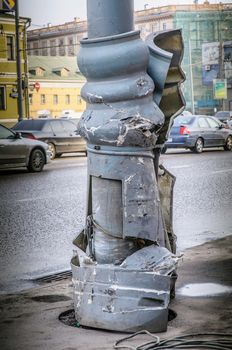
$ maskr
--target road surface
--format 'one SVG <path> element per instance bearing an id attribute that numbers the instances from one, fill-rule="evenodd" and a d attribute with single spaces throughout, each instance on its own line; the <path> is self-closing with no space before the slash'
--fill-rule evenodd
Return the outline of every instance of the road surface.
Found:
<path id="1" fill-rule="evenodd" d="M 0 173 L 0 246 L 1 281 L 0 288 L 1 292 L 20 289 L 22 285 L 26 287 L 31 285 L 28 280 L 44 275 L 68 269 L 73 248 L 72 241 L 84 225 L 86 200 L 86 158 L 81 155 L 67 155 L 53 161 L 46 167 L 42 173 L 34 174 L 29 173 L 25 170 L 11 170 Z M 225 152 L 220 150 L 206 151 L 201 154 L 194 154 L 189 151 L 175 151 L 171 150 L 161 157 L 161 163 L 176 176 L 176 181 L 174 195 L 174 230 L 178 238 L 178 251 L 183 251 L 187 248 L 214 239 L 232 234 L 232 152 Z"/>

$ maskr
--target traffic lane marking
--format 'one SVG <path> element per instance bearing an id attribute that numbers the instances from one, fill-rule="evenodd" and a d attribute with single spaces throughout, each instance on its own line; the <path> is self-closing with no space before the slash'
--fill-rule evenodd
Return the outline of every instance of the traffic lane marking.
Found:
<path id="1" fill-rule="evenodd" d="M 215 174 L 219 173 L 230 172 L 232 171 L 232 168 L 228 169 L 225 169 L 221 170 L 223 169 L 219 170 L 216 170 L 211 172 L 211 174 Z"/>

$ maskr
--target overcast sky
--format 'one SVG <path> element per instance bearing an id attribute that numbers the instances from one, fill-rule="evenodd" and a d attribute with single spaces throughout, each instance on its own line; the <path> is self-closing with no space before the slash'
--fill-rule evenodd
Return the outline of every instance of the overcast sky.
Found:
<path id="1" fill-rule="evenodd" d="M 19 5 L 20 15 L 26 17 L 32 18 L 32 29 L 34 29 L 38 26 L 43 26 L 49 23 L 53 25 L 60 24 L 71 21 L 76 17 L 78 17 L 81 19 L 86 19 L 86 0 L 23 0 L 19 0 Z M 147 3 L 147 8 L 152 7 L 165 5 L 172 4 L 186 4 L 193 3 L 193 0 L 135 0 L 135 10 L 145 9 L 143 8 Z M 210 3 L 219 3 L 221 0 L 210 0 Z M 232 3 L 232 0 L 228 0 L 222 1 L 220 2 Z M 203 3 L 204 1 L 199 0 L 199 3 Z"/>

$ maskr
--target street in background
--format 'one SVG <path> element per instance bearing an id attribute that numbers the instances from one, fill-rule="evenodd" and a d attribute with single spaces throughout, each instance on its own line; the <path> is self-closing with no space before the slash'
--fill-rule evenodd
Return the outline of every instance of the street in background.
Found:
<path id="1" fill-rule="evenodd" d="M 169 148 L 185 148 L 190 150 L 196 153 L 202 153 L 203 149 L 207 148 L 218 147 L 223 147 L 227 151 L 232 151 L 232 130 L 228 128 L 221 122 L 217 118 L 201 115 L 190 115 L 186 114 L 178 116 L 174 119 L 173 124 L 170 130 L 168 139 L 165 144 L 163 151 L 163 153 Z"/>
<path id="2" fill-rule="evenodd" d="M 32 119 L 24 120 L 16 124 L 12 129 L 21 133 L 23 137 L 44 141 L 48 144 L 52 160 L 56 157 L 60 157 L 63 153 L 78 152 L 84 152 L 86 155 L 86 143 L 83 138 L 80 137 L 77 130 L 77 124 L 75 121 L 59 119 Z"/>

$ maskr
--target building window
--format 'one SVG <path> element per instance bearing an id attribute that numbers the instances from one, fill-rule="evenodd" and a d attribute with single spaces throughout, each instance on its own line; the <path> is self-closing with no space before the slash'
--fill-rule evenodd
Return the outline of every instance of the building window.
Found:
<path id="1" fill-rule="evenodd" d="M 14 40 L 13 36 L 7 36 L 7 59 L 10 60 L 14 60 Z"/>
<path id="2" fill-rule="evenodd" d="M 151 32 L 155 32 L 158 31 L 158 23 L 156 22 L 154 23 L 152 23 L 151 28 Z"/>
<path id="3" fill-rule="evenodd" d="M 42 56 L 47 56 L 48 54 L 47 45 L 47 41 L 42 41 L 41 45 L 42 47 Z"/>
<path id="4" fill-rule="evenodd" d="M 65 98 L 65 102 L 66 104 L 70 104 L 70 95 L 66 95 Z"/>
<path id="5" fill-rule="evenodd" d="M 68 40 L 68 55 L 70 56 L 74 56 L 75 52 L 74 54 L 74 42 L 73 37 L 69 37 Z"/>
<path id="6" fill-rule="evenodd" d="M 4 86 L 0 86 L 0 110 L 6 110 L 6 97 L 5 88 Z"/>
<path id="7" fill-rule="evenodd" d="M 81 104 L 82 103 L 81 96 L 79 95 L 77 95 L 77 104 Z"/>
<path id="8" fill-rule="evenodd" d="M 64 39 L 59 39 L 59 55 L 61 56 L 65 56 L 65 52 Z"/>
<path id="9" fill-rule="evenodd" d="M 53 104 L 56 105 L 58 104 L 58 95 L 53 95 Z"/>
<path id="10" fill-rule="evenodd" d="M 38 57 L 39 53 L 38 46 L 38 42 L 34 42 L 33 45 L 33 55 L 37 55 Z"/>
<path id="11" fill-rule="evenodd" d="M 163 23 L 163 30 L 166 30 L 167 28 L 167 24 L 165 23 Z"/>
<path id="12" fill-rule="evenodd" d="M 45 94 L 41 94 L 40 101 L 41 104 L 45 104 L 46 102 L 46 98 Z"/>
<path id="13" fill-rule="evenodd" d="M 32 105 L 33 103 L 33 94 L 29 94 L 29 104 Z"/>
<path id="14" fill-rule="evenodd" d="M 31 44 L 29 43 L 27 43 L 27 52 L 29 56 L 32 55 L 31 48 Z"/>
<path id="15" fill-rule="evenodd" d="M 199 118 L 199 119 L 198 123 L 200 128 L 208 128 L 208 124 L 205 118 Z"/>
<path id="16" fill-rule="evenodd" d="M 50 55 L 52 56 L 56 56 L 56 40 L 50 40 Z"/>

